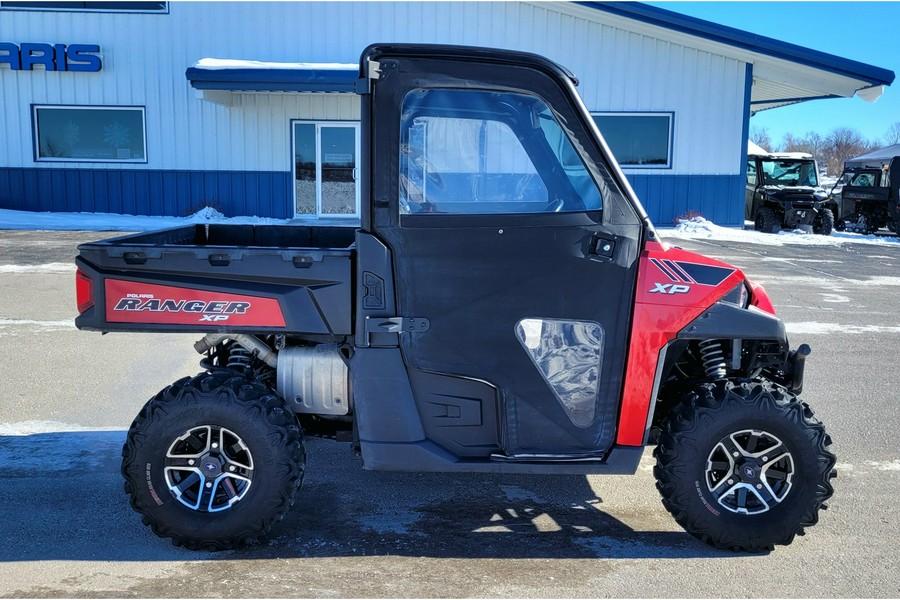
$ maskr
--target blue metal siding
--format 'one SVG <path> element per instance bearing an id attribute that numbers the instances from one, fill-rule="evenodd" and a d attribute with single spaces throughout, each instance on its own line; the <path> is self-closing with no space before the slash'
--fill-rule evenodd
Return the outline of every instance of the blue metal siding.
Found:
<path id="1" fill-rule="evenodd" d="M 291 172 L 114 170 L 0 168 L 0 208 L 35 211 L 120 213 L 124 214 L 186 216 L 208 205 L 230 216 L 293 217 L 292 205 Z M 708 219 L 724 226 L 743 226 L 744 179 L 742 175 L 668 175 L 627 173 L 628 179 L 654 223 L 662 227 L 671 225 L 675 218 L 690 211 L 698 212 Z"/>
<path id="2" fill-rule="evenodd" d="M 213 172 L 195 171 L 51 169 L 31 168 L 0 168 L 0 208 L 31 211 L 119 213 L 123 214 L 185 216 L 209 205 L 229 216 L 247 215 L 288 219 L 293 216 L 292 206 L 291 173 L 272 172 L 220 171 Z"/>
<path id="3" fill-rule="evenodd" d="M 629 182 L 644 206 L 654 224 L 663 227 L 671 226 L 676 218 L 692 211 L 698 212 L 707 219 L 723 226 L 744 226 L 743 211 L 744 183 L 742 175 L 651 175 L 626 173 Z"/>

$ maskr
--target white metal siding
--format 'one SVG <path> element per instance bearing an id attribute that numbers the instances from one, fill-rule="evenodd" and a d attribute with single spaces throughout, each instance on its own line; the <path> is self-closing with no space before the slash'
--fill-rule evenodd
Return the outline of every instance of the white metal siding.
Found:
<path id="1" fill-rule="evenodd" d="M 148 163 L 127 168 L 161 169 L 290 171 L 290 119 L 358 119 L 358 98 L 348 94 L 237 94 L 230 108 L 200 100 L 185 78 L 185 69 L 202 57 L 248 59 L 268 61 L 356 62 L 362 49 L 372 42 L 419 42 L 479 45 L 525 50 L 545 55 L 570 68 L 581 80 L 580 92 L 591 111 L 660 111 L 675 112 L 674 168 L 665 170 L 639 169 L 643 174 L 739 174 L 745 76 L 745 63 L 603 24 L 604 13 L 592 10 L 587 19 L 572 14 L 569 5 L 534 5 L 515 2 L 356 3 L 171 2 L 169 14 L 131 14 L 0 11 L 0 39 L 11 42 L 96 43 L 102 48 L 103 70 L 97 73 L 0 70 L 0 166 L 122 168 L 118 164 L 78 163 L 53 164 L 33 162 L 30 104 L 146 105 Z"/>

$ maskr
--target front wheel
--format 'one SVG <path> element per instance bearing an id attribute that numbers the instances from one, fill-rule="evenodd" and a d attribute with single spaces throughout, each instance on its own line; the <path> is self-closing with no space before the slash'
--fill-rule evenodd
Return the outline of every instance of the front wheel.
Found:
<path id="1" fill-rule="evenodd" d="M 754 552 L 770 550 L 777 544 L 785 545 L 818 521 L 818 511 L 833 492 L 831 479 L 834 475 L 835 456 L 829 449 L 831 440 L 808 406 L 787 390 L 768 383 L 737 383 L 723 381 L 703 386 L 671 413 L 654 452 L 657 462 L 654 472 L 664 505 L 688 533 L 717 548 Z"/>
<path id="2" fill-rule="evenodd" d="M 300 429 L 281 399 L 264 385 L 235 374 L 203 373 L 193 378 L 185 378 L 164 389 L 146 404 L 131 426 L 123 450 L 122 474 L 132 506 L 158 536 L 171 538 L 173 543 L 192 549 L 220 550 L 233 548 L 252 541 L 266 534 L 274 523 L 282 518 L 291 505 L 304 473 L 305 456 Z"/>
<path id="3" fill-rule="evenodd" d="M 778 233 L 781 229 L 781 221 L 776 212 L 771 207 L 763 206 L 757 213 L 754 224 L 756 230 L 766 233 Z"/>
<path id="4" fill-rule="evenodd" d="M 813 233 L 821 235 L 830 235 L 835 227 L 835 219 L 834 214 L 829 208 L 823 208 L 817 214 L 813 223 Z"/>

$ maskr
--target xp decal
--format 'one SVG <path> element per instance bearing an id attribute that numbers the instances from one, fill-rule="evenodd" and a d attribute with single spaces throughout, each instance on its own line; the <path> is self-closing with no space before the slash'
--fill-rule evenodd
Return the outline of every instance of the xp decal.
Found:
<path id="1" fill-rule="evenodd" d="M 658 258 L 650 258 L 649 261 L 655 266 L 670 280 L 678 284 L 697 284 L 709 286 L 718 286 L 736 270 L 731 268 Z"/>
<path id="2" fill-rule="evenodd" d="M 105 282 L 107 320 L 111 322 L 129 323 L 190 324 L 213 323 L 242 326 L 285 327 L 285 320 L 276 299 L 205 291 L 112 279 Z"/>
<path id="3" fill-rule="evenodd" d="M 690 286 L 681 284 L 663 284 L 656 282 L 653 289 L 649 290 L 650 293 L 675 294 L 691 292 Z"/>

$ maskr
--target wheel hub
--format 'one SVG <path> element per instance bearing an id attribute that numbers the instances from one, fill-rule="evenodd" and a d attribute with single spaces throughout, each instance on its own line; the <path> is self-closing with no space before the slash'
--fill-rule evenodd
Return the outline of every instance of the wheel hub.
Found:
<path id="1" fill-rule="evenodd" d="M 794 463 L 792 455 L 781 440 L 769 432 L 751 429 L 736 432 L 721 439 L 714 447 L 708 456 L 705 474 L 708 489 L 720 506 L 733 513 L 750 515 L 767 512 L 782 502 L 790 491 L 794 474 Z"/>
<path id="2" fill-rule="evenodd" d="M 201 470 L 207 477 L 215 477 L 221 472 L 222 464 L 217 458 L 210 456 L 201 460 Z"/>
<path id="3" fill-rule="evenodd" d="M 228 509 L 245 497 L 251 486 L 253 473 L 253 461 L 248 447 L 238 435 L 225 428 L 212 425 L 205 425 L 191 428 L 173 441 L 167 452 L 164 471 L 167 486 L 170 492 L 180 503 L 197 512 L 216 512 Z"/>

